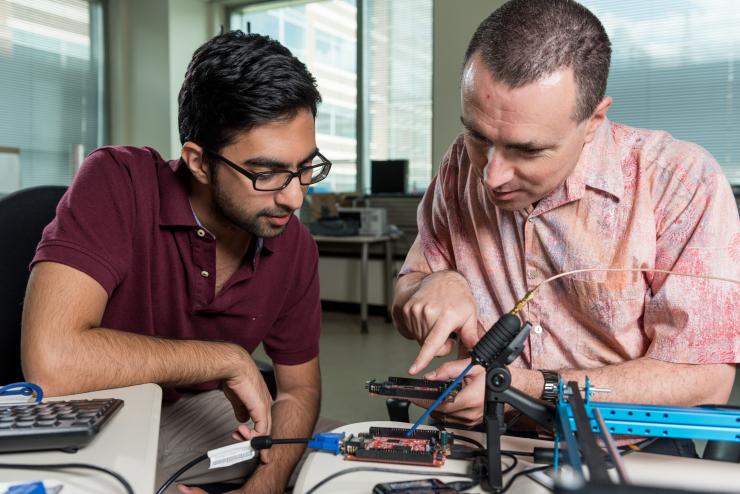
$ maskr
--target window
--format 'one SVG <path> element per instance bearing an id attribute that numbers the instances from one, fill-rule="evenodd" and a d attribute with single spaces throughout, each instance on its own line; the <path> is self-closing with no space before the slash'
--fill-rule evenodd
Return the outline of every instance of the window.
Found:
<path id="1" fill-rule="evenodd" d="M 409 161 L 409 192 L 422 192 L 430 182 L 432 166 L 431 159 L 432 29 L 432 0 L 362 0 L 367 24 L 360 38 L 366 58 L 365 95 L 360 95 L 366 102 L 367 127 L 364 136 L 357 136 L 358 73 L 357 68 L 357 3 L 353 0 L 318 0 L 291 5 L 267 3 L 239 8 L 231 12 L 231 28 L 266 34 L 280 41 L 305 63 L 316 78 L 323 100 L 319 108 L 316 123 L 318 147 L 334 164 L 329 178 L 316 186 L 316 190 L 341 192 L 358 190 L 358 174 L 369 169 L 369 163 L 358 164 L 358 142 L 368 148 L 368 160 L 405 159 Z"/>
<path id="2" fill-rule="evenodd" d="M 402 2 L 387 0 L 368 0 L 366 4 L 370 36 L 367 78 L 369 82 L 369 154 L 371 160 L 408 160 L 409 166 L 406 190 L 411 193 L 423 193 L 431 181 L 432 159 L 431 127 L 432 122 L 432 0 L 406 0 Z"/>
<path id="3" fill-rule="evenodd" d="M 356 95 L 356 8 L 353 2 L 338 0 L 325 0 L 308 3 L 276 7 L 269 3 L 237 9 L 231 15 L 231 28 L 267 35 L 281 42 L 305 63 L 317 81 L 323 100 L 318 110 L 316 125 L 317 133 L 317 145 L 324 155 L 333 162 L 332 171 L 327 179 L 312 187 L 318 191 L 354 191 L 356 187 L 357 151 L 355 116 L 357 106 Z M 271 22 L 264 22 L 267 17 Z"/>
<path id="4" fill-rule="evenodd" d="M 105 133 L 104 125 L 102 80 L 103 74 L 102 43 L 102 15 L 99 1 L 69 0 L 0 0 L 0 137 L 0 147 L 18 149 L 20 165 L 15 178 L 3 173 L 3 192 L 43 184 L 66 184 L 70 182 L 77 167 L 86 153 L 103 144 Z"/>
<path id="5" fill-rule="evenodd" d="M 614 104 L 608 115 L 615 121 L 638 127 L 666 130 L 677 138 L 698 143 L 710 151 L 722 166 L 732 183 L 740 186 L 740 105 L 734 102 L 736 95 L 740 95 L 740 77 L 735 77 L 735 64 L 740 68 L 740 35 L 737 28 L 740 23 L 740 3 L 730 0 L 658 0 L 647 2 L 640 0 L 583 0 L 583 4 L 601 19 L 611 39 L 613 54 L 607 93 L 614 98 Z"/>

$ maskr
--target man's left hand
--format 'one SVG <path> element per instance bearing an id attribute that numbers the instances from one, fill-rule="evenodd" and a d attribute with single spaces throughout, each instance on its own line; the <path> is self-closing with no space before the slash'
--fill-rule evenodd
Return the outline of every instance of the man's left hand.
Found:
<path id="1" fill-rule="evenodd" d="M 484 415 L 485 385 L 486 370 L 481 366 L 474 366 L 463 380 L 463 387 L 452 403 L 443 403 L 431 414 L 437 418 L 444 415 L 445 421 L 471 426 L 482 423 Z M 511 386 L 530 395 L 538 395 L 541 389 L 537 389 L 538 382 L 541 388 L 541 376 L 538 371 L 508 366 L 512 379 Z M 424 379 L 445 381 L 457 378 L 470 362 L 470 358 L 443 363 L 439 368 L 426 374 Z M 425 401 L 424 405 L 428 407 L 430 403 Z"/>

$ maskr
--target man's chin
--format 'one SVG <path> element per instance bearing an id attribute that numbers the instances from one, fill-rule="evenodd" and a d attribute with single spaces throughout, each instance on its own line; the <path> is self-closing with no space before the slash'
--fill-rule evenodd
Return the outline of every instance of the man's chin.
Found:
<path id="1" fill-rule="evenodd" d="M 260 221 L 260 224 L 255 233 L 258 237 L 269 238 L 275 237 L 283 233 L 286 228 L 287 228 L 287 224 L 283 225 L 274 225 L 267 221 Z"/>

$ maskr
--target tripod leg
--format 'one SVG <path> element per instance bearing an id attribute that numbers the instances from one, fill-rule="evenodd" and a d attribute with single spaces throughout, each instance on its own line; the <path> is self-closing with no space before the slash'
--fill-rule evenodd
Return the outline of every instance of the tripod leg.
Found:
<path id="1" fill-rule="evenodd" d="M 487 438 L 487 467 L 486 478 L 482 480 L 482 487 L 488 491 L 497 491 L 503 487 L 502 467 L 501 458 L 501 434 L 505 432 L 504 413 L 504 402 L 487 402 L 486 407 L 485 418 Z"/>

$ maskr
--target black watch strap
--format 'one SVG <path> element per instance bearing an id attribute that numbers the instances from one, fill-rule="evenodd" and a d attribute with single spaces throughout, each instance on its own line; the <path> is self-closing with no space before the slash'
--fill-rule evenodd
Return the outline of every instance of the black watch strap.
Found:
<path id="1" fill-rule="evenodd" d="M 540 399 L 553 403 L 557 402 L 560 377 L 559 373 L 549 370 L 544 370 L 540 369 L 539 372 L 543 375 L 544 381 L 543 390 Z"/>

